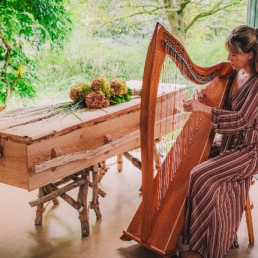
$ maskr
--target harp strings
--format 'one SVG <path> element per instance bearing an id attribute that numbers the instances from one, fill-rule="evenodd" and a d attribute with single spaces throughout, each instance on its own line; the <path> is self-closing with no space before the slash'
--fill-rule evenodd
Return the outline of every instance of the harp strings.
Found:
<path id="1" fill-rule="evenodd" d="M 154 174 L 157 174 L 156 195 L 155 194 L 156 208 L 158 211 L 162 201 L 164 199 L 169 188 L 174 187 L 171 183 L 174 179 L 181 163 L 194 137 L 193 133 L 198 126 L 198 121 L 187 126 L 183 130 L 179 129 L 175 130 L 175 116 L 180 112 L 181 101 L 179 88 L 187 82 L 184 74 L 189 73 L 188 67 L 184 62 L 180 62 L 182 54 L 175 51 L 171 51 L 171 43 L 166 46 L 166 57 L 163 64 L 160 75 L 160 80 L 158 89 L 158 93 L 165 100 L 161 100 L 162 106 L 160 110 L 159 119 L 161 121 L 159 131 L 159 141 L 154 148 L 155 166 Z M 170 92 L 174 92 L 168 102 L 165 99 Z"/>
<path id="2" fill-rule="evenodd" d="M 156 197 L 157 203 L 157 211 L 159 208 L 161 203 L 165 196 L 170 184 L 174 177 L 179 163 L 181 150 L 179 149 L 181 148 L 179 144 L 175 144 L 173 152 L 171 149 L 175 142 L 176 137 L 179 132 L 175 130 L 174 125 L 175 115 L 179 114 L 180 97 L 178 91 L 181 73 L 178 70 L 174 62 L 171 58 L 167 56 L 163 64 L 160 77 L 159 89 L 158 91 L 161 96 L 165 96 L 170 92 L 174 92 L 169 102 L 167 101 L 161 102 L 163 106 L 162 107 L 159 116 L 160 121 L 164 121 L 164 123 L 160 123 L 159 131 L 161 140 L 157 144 L 157 148 L 153 151 L 155 151 L 156 163 L 156 170 L 158 183 L 157 184 L 157 193 Z"/>

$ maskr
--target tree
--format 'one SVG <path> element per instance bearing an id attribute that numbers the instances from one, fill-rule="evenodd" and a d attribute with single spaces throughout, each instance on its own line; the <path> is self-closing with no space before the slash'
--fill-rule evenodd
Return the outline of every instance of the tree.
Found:
<path id="1" fill-rule="evenodd" d="M 91 14 L 95 23 L 99 25 L 98 29 L 102 32 L 109 25 L 118 30 L 121 25 L 121 33 L 126 23 L 137 27 L 140 23 L 149 25 L 154 21 L 161 21 L 170 27 L 170 31 L 183 43 L 185 42 L 187 34 L 197 26 L 201 28 L 209 28 L 212 30 L 221 29 L 228 29 L 225 27 L 226 21 L 236 24 L 242 23 L 246 21 L 246 1 L 240 0 L 147 0 L 143 1 L 131 0 L 124 1 L 110 0 L 112 1 L 98 0 L 93 5 L 93 0 L 87 0 L 88 8 L 91 8 Z"/>
<path id="2" fill-rule="evenodd" d="M 36 74 L 33 70 L 33 57 L 40 49 L 46 43 L 50 44 L 53 48 L 62 46 L 62 42 L 71 30 L 71 22 L 63 0 L 2 0 L 0 3 L 0 103 L 1 101 L 0 111 L 4 110 L 8 104 L 12 93 L 15 93 L 22 97 L 33 97 L 36 93 L 33 84 L 36 78 Z"/>

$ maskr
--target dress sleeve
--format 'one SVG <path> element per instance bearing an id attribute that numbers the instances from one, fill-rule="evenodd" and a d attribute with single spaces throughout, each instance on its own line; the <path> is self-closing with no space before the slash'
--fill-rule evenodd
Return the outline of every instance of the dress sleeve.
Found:
<path id="1" fill-rule="evenodd" d="M 242 130 L 246 127 L 253 122 L 253 121 L 258 115 L 258 81 L 256 76 L 256 81 L 251 80 L 249 87 L 251 87 L 249 92 L 247 96 L 241 98 L 245 98 L 245 100 L 236 98 L 234 101 L 239 101 L 243 102 L 242 107 L 237 111 L 225 110 L 218 108 L 212 108 L 212 126 L 217 133 L 226 134 L 232 134 L 238 132 Z"/>

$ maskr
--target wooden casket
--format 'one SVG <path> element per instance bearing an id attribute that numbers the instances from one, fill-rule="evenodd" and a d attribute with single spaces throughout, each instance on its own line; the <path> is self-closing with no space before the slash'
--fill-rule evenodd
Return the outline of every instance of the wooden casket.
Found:
<path id="1" fill-rule="evenodd" d="M 129 150 L 135 149 L 140 146 L 140 133 L 139 129 L 140 123 L 140 96 L 134 96 L 130 101 L 117 105 L 101 109 L 82 109 L 68 115 L 56 110 L 55 105 L 39 107 L 32 107 L 13 110 L 0 113 L 0 182 L 11 185 L 31 191 L 61 179 L 67 176 Z M 183 99 L 187 99 L 187 92 L 184 86 L 178 85 L 176 90 L 161 96 L 157 102 L 156 112 L 157 138 L 159 137 L 160 131 L 160 123 L 164 123 L 171 129 L 173 124 L 174 129 L 182 126 L 186 119 L 187 114 L 178 112 L 174 114 L 167 114 L 167 118 L 160 120 L 160 115 L 161 109 L 168 109 L 168 105 L 173 106 L 176 98 L 178 103 Z M 134 87 L 135 82 L 128 82 L 129 87 Z M 137 82 L 138 87 L 141 86 L 141 82 Z"/>

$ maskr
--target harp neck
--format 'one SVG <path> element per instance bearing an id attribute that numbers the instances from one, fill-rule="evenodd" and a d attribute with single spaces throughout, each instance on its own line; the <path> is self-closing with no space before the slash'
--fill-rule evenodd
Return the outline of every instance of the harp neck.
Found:
<path id="1" fill-rule="evenodd" d="M 185 78 L 196 84 L 206 84 L 211 81 L 216 77 L 226 78 L 230 76 L 232 71 L 232 65 L 228 62 L 222 62 L 209 67 L 202 67 L 197 65 L 193 63 L 190 57 L 182 44 L 172 35 L 159 23 L 156 26 L 156 46 L 157 50 L 165 53 L 173 60 Z"/>

